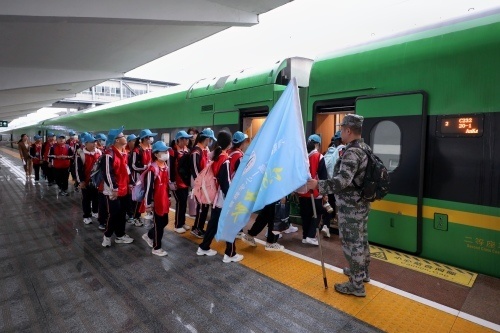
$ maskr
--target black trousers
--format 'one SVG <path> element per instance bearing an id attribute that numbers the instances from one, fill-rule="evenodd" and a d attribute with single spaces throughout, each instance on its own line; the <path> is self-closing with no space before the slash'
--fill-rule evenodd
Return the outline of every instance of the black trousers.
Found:
<path id="1" fill-rule="evenodd" d="M 199 247 L 203 250 L 209 250 L 212 242 L 217 232 L 219 219 L 222 209 L 215 207 L 212 211 L 211 217 L 208 223 L 207 229 L 202 242 Z M 226 242 L 226 247 L 225 254 L 231 257 L 236 254 L 235 244 L 230 242 Z"/>
<path id="2" fill-rule="evenodd" d="M 206 204 L 202 204 L 198 203 L 197 206 L 197 211 L 195 220 L 193 228 L 193 230 L 196 229 L 203 231 L 204 229 L 204 225 L 207 218 L 210 205 Z"/>
<path id="3" fill-rule="evenodd" d="M 173 190 L 174 197 L 176 201 L 175 220 L 175 228 L 181 228 L 185 223 L 186 218 L 185 216 L 187 208 L 187 202 L 189 190 L 188 188 L 180 188 L 174 191 Z"/>
<path id="4" fill-rule="evenodd" d="M 164 228 L 167 226 L 168 222 L 168 214 L 161 216 L 154 213 L 154 220 L 153 218 L 154 225 L 148 232 L 148 237 L 153 240 L 153 249 L 158 250 L 156 249 L 160 249 L 162 245 L 161 242 L 164 232 Z"/>
<path id="5" fill-rule="evenodd" d="M 266 224 L 268 228 L 267 239 L 266 238 L 267 243 L 276 243 L 279 237 L 279 236 L 272 233 L 274 225 L 275 207 L 277 203 L 272 203 L 267 205 L 260 211 L 251 228 L 247 232 L 249 236 L 255 237 L 265 228 Z"/>
<path id="6" fill-rule="evenodd" d="M 43 162 L 42 166 L 42 170 L 45 176 L 49 183 L 54 183 L 55 179 L 54 178 L 54 168 L 49 166 L 48 162 Z"/>
<path id="7" fill-rule="evenodd" d="M 127 204 L 126 200 L 127 200 L 126 196 L 121 196 L 114 200 L 110 200 L 108 195 L 106 198 L 108 212 L 108 216 L 107 220 L 106 227 L 104 234 L 106 237 L 110 237 L 114 234 L 118 237 L 122 237 L 125 233 L 125 222 L 126 224 L 125 215 L 125 208 Z"/>
<path id="8" fill-rule="evenodd" d="M 76 170 L 73 158 L 71 161 L 70 169 L 70 173 L 72 177 L 72 179 L 75 185 L 75 187 L 77 187 L 79 183 L 77 181 L 76 174 Z"/>
<path id="9" fill-rule="evenodd" d="M 82 190 L 82 202 L 83 218 L 87 218 L 91 217 L 91 213 L 98 213 L 99 203 L 98 194 L 98 190 L 94 187 L 87 187 L 83 189 Z"/>
<path id="10" fill-rule="evenodd" d="M 67 191 L 68 187 L 69 169 L 67 168 L 53 168 L 56 183 L 61 191 Z"/>
<path id="11" fill-rule="evenodd" d="M 98 218 L 99 224 L 104 225 L 108 224 L 107 223 L 108 215 L 108 211 L 107 198 L 102 192 L 98 192 Z"/>
<path id="12" fill-rule="evenodd" d="M 33 167 L 35 175 L 35 179 L 36 181 L 40 180 L 40 170 L 41 164 L 33 164 Z"/>
<path id="13" fill-rule="evenodd" d="M 302 222 L 303 232 L 303 240 L 307 237 L 312 238 L 316 238 L 316 229 L 318 225 L 320 218 L 324 209 L 322 206 L 322 199 L 314 199 L 316 209 L 316 213 L 317 217 L 313 219 L 313 209 L 312 202 L 310 197 L 299 197 L 300 213 Z"/>

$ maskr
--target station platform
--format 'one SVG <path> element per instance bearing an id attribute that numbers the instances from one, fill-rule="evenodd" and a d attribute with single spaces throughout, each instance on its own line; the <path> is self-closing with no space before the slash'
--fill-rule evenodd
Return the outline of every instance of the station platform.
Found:
<path id="1" fill-rule="evenodd" d="M 202 241 L 187 233 L 179 234 L 173 232 L 173 212 L 163 239 L 163 248 L 169 255 L 161 258 L 152 255 L 149 246 L 140 238 L 148 229 L 127 224 L 127 232 L 135 241 L 131 244 L 113 244 L 110 249 L 101 247 L 102 235 L 96 224 L 83 225 L 80 193 L 70 191 L 69 197 L 59 197 L 56 186 L 50 187 L 43 180 L 39 183 L 26 179 L 17 151 L 0 147 L 0 332 L 298 332 L 500 332 L 500 279 L 478 274 L 469 285 L 460 284 L 387 262 L 373 257 L 370 266 L 371 282 L 366 284 L 367 297 L 361 298 L 335 293 L 333 284 L 347 280 L 340 269 L 346 265 L 337 235 L 321 239 L 329 289 L 324 288 L 319 248 L 301 243 L 301 231 L 283 236 L 279 243 L 285 246 L 285 252 L 269 252 L 264 250 L 263 234 L 256 248 L 237 240 L 237 252 L 246 256 L 240 263 L 222 263 L 224 242 L 212 244 L 219 254 L 213 257 L 196 256 L 197 244 Z"/>

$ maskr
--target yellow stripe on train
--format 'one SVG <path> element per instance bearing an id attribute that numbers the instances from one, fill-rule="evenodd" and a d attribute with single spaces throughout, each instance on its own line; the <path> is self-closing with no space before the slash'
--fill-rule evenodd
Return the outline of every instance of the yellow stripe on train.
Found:
<path id="1" fill-rule="evenodd" d="M 466 212 L 443 208 L 428 206 L 423 206 L 423 217 L 429 219 L 434 220 L 434 213 L 444 214 L 448 216 L 448 222 L 463 225 L 482 228 L 496 231 L 500 231 L 500 217 L 475 213 Z M 416 217 L 416 205 L 400 203 L 384 200 L 373 202 L 371 207 L 376 210 L 386 212 L 408 216 Z"/>

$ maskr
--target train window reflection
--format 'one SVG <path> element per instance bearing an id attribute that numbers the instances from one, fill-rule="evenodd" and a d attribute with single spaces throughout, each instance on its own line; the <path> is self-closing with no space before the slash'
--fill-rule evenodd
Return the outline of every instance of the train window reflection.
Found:
<path id="1" fill-rule="evenodd" d="M 381 159 L 390 173 L 398 167 L 401 153 L 401 131 L 397 124 L 391 121 L 386 120 L 378 123 L 372 130 L 370 134 L 370 141 L 372 145 L 373 153 L 377 155 Z"/>

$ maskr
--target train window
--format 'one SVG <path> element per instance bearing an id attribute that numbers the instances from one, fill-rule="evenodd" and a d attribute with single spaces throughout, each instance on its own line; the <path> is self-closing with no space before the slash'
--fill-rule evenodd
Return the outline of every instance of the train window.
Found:
<path id="1" fill-rule="evenodd" d="M 170 143 L 170 133 L 162 133 L 161 138 L 162 141 L 167 145 L 171 144 Z"/>
<path id="2" fill-rule="evenodd" d="M 397 124 L 391 121 L 386 120 L 380 122 L 376 125 L 375 125 L 370 134 L 370 141 L 372 144 L 373 153 L 379 157 L 387 168 L 389 172 L 393 172 L 398 167 L 401 153 L 401 131 Z"/>

